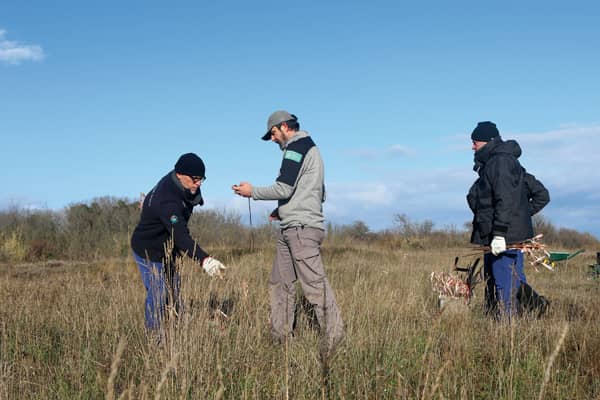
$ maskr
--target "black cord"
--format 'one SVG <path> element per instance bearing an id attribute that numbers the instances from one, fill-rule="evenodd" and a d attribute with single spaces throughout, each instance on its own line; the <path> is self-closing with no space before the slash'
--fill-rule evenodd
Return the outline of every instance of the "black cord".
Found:
<path id="1" fill-rule="evenodd" d="M 254 249 L 254 236 L 252 220 L 252 215 L 250 198 L 248 196 L 248 205 L 249 215 L 250 235 L 250 251 L 252 252 Z"/>

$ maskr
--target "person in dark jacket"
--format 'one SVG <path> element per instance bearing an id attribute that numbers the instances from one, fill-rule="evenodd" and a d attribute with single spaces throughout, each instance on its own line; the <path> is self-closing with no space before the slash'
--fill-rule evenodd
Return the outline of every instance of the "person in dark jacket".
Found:
<path id="1" fill-rule="evenodd" d="M 177 256 L 186 255 L 197 261 L 210 276 L 220 276 L 226 268 L 223 264 L 206 253 L 190 236 L 188 225 L 194 206 L 203 204 L 200 187 L 205 178 L 205 166 L 200 157 L 193 153 L 186 153 L 179 158 L 173 170 L 163 177 L 145 197 L 143 201 L 140 221 L 132 234 L 131 243 L 134 257 L 140 271 L 147 294 L 145 302 L 145 325 L 150 332 L 160 328 L 162 320 L 166 317 L 166 305 L 172 306 L 177 314 L 180 307 L 180 278 L 176 268 L 175 261 Z"/>
<path id="2" fill-rule="evenodd" d="M 474 215 L 471 243 L 490 247 L 490 252 L 484 255 L 484 271 L 487 278 L 486 297 L 486 309 L 496 315 L 504 315 L 509 317 L 519 311 L 534 307 L 538 313 L 545 311 L 548 303 L 542 296 L 538 296 L 527 283 L 523 267 L 523 253 L 519 250 L 510 248 L 510 244 L 522 242 L 534 236 L 532 220 L 532 216 L 543 208 L 550 200 L 548 192 L 541 182 L 523 168 L 518 160 L 521 154 L 521 148 L 515 140 L 503 141 L 495 124 L 489 121 L 478 123 L 471 136 L 474 151 L 475 171 L 480 175 L 470 189 L 467 198 L 468 204 Z M 501 308 L 496 307 L 498 298 L 501 302 Z"/>

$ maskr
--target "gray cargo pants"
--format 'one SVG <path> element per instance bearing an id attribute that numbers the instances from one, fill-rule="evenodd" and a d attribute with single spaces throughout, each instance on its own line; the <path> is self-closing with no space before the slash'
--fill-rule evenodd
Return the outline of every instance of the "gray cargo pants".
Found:
<path id="1" fill-rule="evenodd" d="M 324 231 L 319 229 L 304 227 L 294 227 L 281 230 L 278 236 L 276 256 L 274 262 L 270 278 L 271 312 L 271 328 L 274 339 L 283 342 L 292 332 L 296 299 L 295 290 L 295 282 L 299 280 L 305 297 L 314 308 L 320 327 L 326 334 L 329 346 L 334 347 L 343 337 L 343 322 L 332 290 L 326 277 L 320 253 L 320 247 L 324 237 Z"/>

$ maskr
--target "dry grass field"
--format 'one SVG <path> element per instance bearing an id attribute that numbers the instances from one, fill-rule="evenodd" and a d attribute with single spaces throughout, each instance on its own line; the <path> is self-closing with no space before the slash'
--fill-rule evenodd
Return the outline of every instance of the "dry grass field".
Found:
<path id="1" fill-rule="evenodd" d="M 521 319 L 511 324 L 491 321 L 482 315 L 482 284 L 470 307 L 457 306 L 440 313 L 428 278 L 431 271 L 450 270 L 455 256 L 469 252 L 464 248 L 448 249 L 392 250 L 372 244 L 330 248 L 326 243 L 323 253 L 328 273 L 346 323 L 346 338 L 335 357 L 322 362 L 319 351 L 319 335 L 305 312 L 300 312 L 295 337 L 285 348 L 271 344 L 269 329 L 268 278 L 274 250 L 271 246 L 249 250 L 209 249 L 230 267 L 226 280 L 210 279 L 196 266 L 187 260 L 182 263 L 185 311 L 175 324 L 169 325 L 166 339 L 159 345 L 147 340 L 143 325 L 144 289 L 133 259 L 117 259 L 94 263 L 3 264 L 0 268 L 0 399 L 321 399 L 600 399 L 600 282 L 586 279 L 587 265 L 595 262 L 594 248 L 562 265 L 555 272 L 526 269 L 531 285 L 552 302 L 549 314 L 541 320 Z M 211 303 L 234 305 L 227 319 L 210 309 Z"/>

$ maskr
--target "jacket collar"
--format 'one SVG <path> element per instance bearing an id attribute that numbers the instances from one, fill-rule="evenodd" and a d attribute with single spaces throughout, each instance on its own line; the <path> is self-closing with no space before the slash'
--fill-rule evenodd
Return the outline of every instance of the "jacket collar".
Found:
<path id="1" fill-rule="evenodd" d="M 181 193 L 184 200 L 189 203 L 193 206 L 198 205 L 198 204 L 202 206 L 204 202 L 202 197 L 200 187 L 196 194 L 192 194 L 189 190 L 185 189 L 179 180 L 176 175 L 175 170 L 172 170 L 170 174 L 172 180 L 175 185 Z"/>
<path id="2" fill-rule="evenodd" d="M 495 148 L 502 140 L 498 139 L 489 142 L 474 153 L 474 165 L 473 170 L 478 172 L 480 168 L 484 166 L 491 156 Z"/>
<path id="3" fill-rule="evenodd" d="M 284 150 L 292 143 L 301 139 L 305 137 L 309 136 L 308 132 L 301 130 L 299 130 L 285 143 L 281 146 L 281 149 Z"/>

